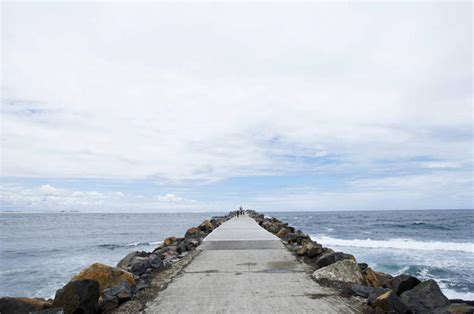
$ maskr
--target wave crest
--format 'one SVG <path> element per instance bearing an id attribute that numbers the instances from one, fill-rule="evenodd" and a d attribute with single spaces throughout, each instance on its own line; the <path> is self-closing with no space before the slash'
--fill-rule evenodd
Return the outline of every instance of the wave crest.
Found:
<path id="1" fill-rule="evenodd" d="M 470 242 L 463 243 L 455 242 L 427 241 L 419 241 L 411 239 L 393 239 L 385 240 L 359 239 L 340 239 L 331 237 L 324 235 L 310 235 L 313 240 L 324 245 L 328 245 L 366 248 L 381 248 L 402 249 L 415 250 L 438 251 L 457 251 L 470 253 L 474 253 L 474 243 Z"/>

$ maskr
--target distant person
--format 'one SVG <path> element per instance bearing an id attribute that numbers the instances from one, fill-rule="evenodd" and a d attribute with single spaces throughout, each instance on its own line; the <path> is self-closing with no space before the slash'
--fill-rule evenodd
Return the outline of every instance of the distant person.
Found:
<path id="1" fill-rule="evenodd" d="M 237 218 L 239 218 L 239 211 L 237 211 Z"/>

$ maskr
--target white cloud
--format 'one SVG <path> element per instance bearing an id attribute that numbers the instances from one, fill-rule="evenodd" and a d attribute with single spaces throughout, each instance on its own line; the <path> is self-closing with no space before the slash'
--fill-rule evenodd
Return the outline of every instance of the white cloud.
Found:
<path id="1" fill-rule="evenodd" d="M 169 193 L 165 195 L 164 196 L 160 195 L 153 196 L 157 199 L 161 201 L 174 202 L 179 202 L 183 201 L 183 198 L 179 197 L 174 194 L 170 193 Z"/>
<path id="2" fill-rule="evenodd" d="M 190 182 L 207 183 L 240 176 L 309 174 L 323 176 L 357 173 L 368 181 L 373 175 L 391 177 L 399 174 L 391 172 L 446 171 L 469 173 L 472 169 L 472 54 L 471 5 L 467 3 L 330 4 L 326 3 L 231 4 L 105 3 L 8 3 L 3 5 L 2 58 L 2 149 L 1 172 L 4 177 L 142 179 L 163 183 Z M 162 204 L 187 206 L 186 199 L 172 194 L 160 195 L 156 198 L 127 194 L 112 197 L 143 199 L 144 204 L 159 200 Z M 77 192 L 72 198 L 86 197 L 99 203 L 100 195 L 84 195 Z M 50 199 L 66 192 L 45 187 Z M 421 156 L 430 161 L 410 162 Z M 393 162 L 389 167 L 379 163 L 386 160 Z"/>
<path id="3" fill-rule="evenodd" d="M 106 192 L 88 191 L 79 191 L 68 189 L 63 189 L 57 188 L 48 184 L 40 186 L 31 187 L 15 184 L 4 184 L 0 186 L 0 200 L 3 205 L 1 209 L 29 210 L 38 211 L 61 210 L 100 211 L 164 211 L 175 211 L 185 209 L 194 210 L 199 203 L 195 200 L 187 199 L 183 198 L 171 193 L 147 197 L 143 195 L 125 194 L 119 191 Z"/>

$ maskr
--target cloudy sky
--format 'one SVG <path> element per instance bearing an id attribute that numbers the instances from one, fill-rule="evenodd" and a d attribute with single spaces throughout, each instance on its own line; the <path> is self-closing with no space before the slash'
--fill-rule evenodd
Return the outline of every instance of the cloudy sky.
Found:
<path id="1" fill-rule="evenodd" d="M 339 210 L 473 208 L 472 3 L 312 3 L 218 3 L 68 3 L 2 3 L 1 204 L 2 210 L 158 211 L 219 211 L 242 205 L 260 210 Z"/>

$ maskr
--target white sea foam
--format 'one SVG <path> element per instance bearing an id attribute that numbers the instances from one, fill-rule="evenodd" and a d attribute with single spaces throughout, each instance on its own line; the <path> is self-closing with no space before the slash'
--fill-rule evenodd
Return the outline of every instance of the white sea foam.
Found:
<path id="1" fill-rule="evenodd" d="M 463 243 L 459 242 L 424 241 L 422 241 L 407 239 L 373 240 L 369 238 L 365 239 L 341 239 L 335 238 L 322 234 L 320 235 L 311 235 L 312 239 L 324 245 L 329 245 L 350 247 L 371 248 L 383 248 L 402 249 L 415 250 L 438 251 L 457 251 L 470 253 L 474 253 L 474 243 L 470 242 Z"/>

